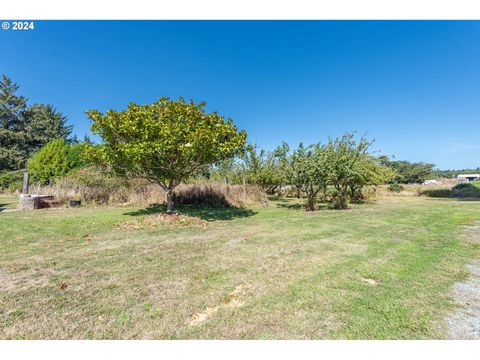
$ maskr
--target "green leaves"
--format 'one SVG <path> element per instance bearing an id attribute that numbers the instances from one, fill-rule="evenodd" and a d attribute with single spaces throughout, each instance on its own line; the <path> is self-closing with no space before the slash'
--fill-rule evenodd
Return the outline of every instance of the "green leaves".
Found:
<path id="1" fill-rule="evenodd" d="M 78 168 L 83 165 L 81 159 L 81 154 L 84 148 L 84 144 L 69 145 L 64 139 L 57 139 L 48 143 L 37 152 L 28 163 L 28 170 L 30 173 L 32 180 L 45 184 L 51 180 L 65 175 L 75 168 Z"/>
<path id="2" fill-rule="evenodd" d="M 87 155 L 94 159 L 105 161 L 119 172 L 145 178 L 166 188 L 172 188 L 206 166 L 242 154 L 245 148 L 246 132 L 237 130 L 232 121 L 214 113 L 207 114 L 204 109 L 205 103 L 186 102 L 182 97 L 175 101 L 163 97 L 153 104 L 145 105 L 129 104 L 125 111 L 110 110 L 103 114 L 96 110 L 87 111 L 88 117 L 93 121 L 92 132 L 101 136 L 104 144 L 95 150 L 87 149 Z"/>
<path id="3" fill-rule="evenodd" d="M 435 165 L 427 163 L 419 162 L 414 163 L 407 161 L 395 161 L 389 160 L 385 155 L 379 158 L 382 164 L 387 166 L 392 169 L 395 173 L 394 182 L 399 183 L 421 183 L 430 178 L 434 175 L 434 169 Z"/>
<path id="4" fill-rule="evenodd" d="M 305 147 L 302 143 L 289 157 L 288 178 L 290 183 L 303 192 L 307 197 L 307 210 L 315 210 L 315 200 L 318 193 L 322 191 L 325 195 L 328 187 L 332 187 L 336 190 L 330 193 L 330 200 L 334 207 L 343 209 L 347 207 L 349 200 L 359 195 L 363 186 L 369 185 L 377 185 L 385 182 L 392 178 L 393 174 L 391 170 L 379 164 L 377 160 L 368 152 L 372 143 L 363 137 L 356 141 L 353 134 L 347 133 L 340 138 L 330 139 L 326 145 L 316 144 Z"/>
<path id="5" fill-rule="evenodd" d="M 0 170 L 9 169 L 19 169 L 23 167 L 30 156 L 37 151 L 44 145 L 50 141 L 59 138 L 66 139 L 71 131 L 72 127 L 66 125 L 66 117 L 56 111 L 53 106 L 45 104 L 35 104 L 28 106 L 26 97 L 15 95 L 18 88 L 5 74 L 0 82 Z"/>

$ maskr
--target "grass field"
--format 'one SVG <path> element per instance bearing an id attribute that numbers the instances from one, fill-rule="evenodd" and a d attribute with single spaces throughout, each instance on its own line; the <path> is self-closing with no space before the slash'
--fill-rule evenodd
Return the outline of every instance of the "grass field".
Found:
<path id="1" fill-rule="evenodd" d="M 123 338 L 181 339 L 185 338 L 234 339 L 252 338 L 259 339 L 410 339 L 443 338 L 447 335 L 443 319 L 455 308 L 451 295 L 452 285 L 468 277 L 465 265 L 480 255 L 480 244 L 464 234 L 464 226 L 480 220 L 480 202 L 416 197 L 388 197 L 371 204 L 357 205 L 346 211 L 323 210 L 311 213 L 299 208 L 295 200 L 272 200 L 267 207 L 244 210 L 181 209 L 182 213 L 198 216 L 203 220 L 190 226 L 166 226 L 137 229 L 115 225 L 124 222 L 137 222 L 149 212 L 131 208 L 90 208 L 41 210 L 33 212 L 0 212 L 0 338 L 52 339 L 75 338 L 100 339 Z M 14 206 L 14 198 L 0 198 L 1 207 Z"/>

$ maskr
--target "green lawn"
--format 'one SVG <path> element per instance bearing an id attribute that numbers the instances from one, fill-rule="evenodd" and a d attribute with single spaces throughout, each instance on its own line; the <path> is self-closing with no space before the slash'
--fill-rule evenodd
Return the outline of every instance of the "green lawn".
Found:
<path id="1" fill-rule="evenodd" d="M 454 308 L 451 292 L 452 285 L 468 276 L 464 265 L 480 254 L 480 244 L 464 236 L 464 226 L 480 220 L 480 202 L 412 197 L 389 197 L 372 204 L 355 206 L 347 211 L 323 210 L 311 214 L 298 208 L 294 200 L 270 201 L 269 207 L 246 210 L 212 210 L 183 208 L 182 212 L 202 218 L 208 224 L 181 227 L 167 226 L 137 230 L 115 226 L 119 222 L 139 220 L 148 212 L 130 208 L 90 208 L 0 212 L 0 338 L 50 339 L 54 338 L 125 339 L 138 338 L 173 339 L 194 338 L 223 339 L 251 338 L 260 339 L 416 339 L 445 337 L 444 319 Z M 14 205 L 13 199 L 0 198 L 0 203 Z"/>

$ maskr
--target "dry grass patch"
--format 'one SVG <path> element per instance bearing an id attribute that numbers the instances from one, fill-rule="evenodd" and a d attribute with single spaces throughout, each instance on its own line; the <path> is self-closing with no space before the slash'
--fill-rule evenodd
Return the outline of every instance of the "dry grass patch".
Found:
<path id="1" fill-rule="evenodd" d="M 116 229 L 136 230 L 145 229 L 154 229 L 160 227 L 178 227 L 199 226 L 205 228 L 207 227 L 207 222 L 199 218 L 185 215 L 175 214 L 169 214 L 163 213 L 161 214 L 156 214 L 148 215 L 144 217 L 139 219 L 129 220 L 115 224 Z"/>

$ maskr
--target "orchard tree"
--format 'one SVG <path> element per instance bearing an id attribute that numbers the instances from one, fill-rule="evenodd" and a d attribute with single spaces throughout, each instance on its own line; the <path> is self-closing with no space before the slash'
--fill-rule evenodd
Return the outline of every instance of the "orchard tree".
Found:
<path id="1" fill-rule="evenodd" d="M 372 155 L 365 154 L 355 165 L 356 171 L 356 175 L 352 177 L 349 183 L 349 195 L 350 201 L 355 202 L 362 201 L 364 197 L 362 189 L 366 186 L 373 186 L 385 184 L 394 178 L 395 172 L 390 168 L 380 164 L 380 161 Z"/>
<path id="2" fill-rule="evenodd" d="M 256 146 L 250 147 L 243 158 L 243 163 L 245 171 L 248 175 L 249 181 L 258 185 L 268 194 L 274 194 L 276 190 L 279 190 L 287 181 L 286 175 L 287 157 L 289 150 L 288 144 L 284 142 L 281 146 L 279 146 L 270 152 L 263 150 L 258 150 Z"/>
<path id="3" fill-rule="evenodd" d="M 370 167 L 366 166 L 369 155 L 368 151 L 372 143 L 363 137 L 358 141 L 354 140 L 354 135 L 350 133 L 346 133 L 341 138 L 331 139 L 325 147 L 326 164 L 328 177 L 328 183 L 334 187 L 336 191 L 333 200 L 333 207 L 339 209 L 344 209 L 348 208 L 349 196 L 348 190 L 355 184 L 365 183 L 365 179 L 370 175 Z"/>
<path id="4" fill-rule="evenodd" d="M 183 181 L 202 170 L 207 166 L 241 154 L 244 150 L 247 135 L 245 131 L 238 131 L 231 119 L 226 119 L 215 112 L 205 113 L 205 101 L 197 104 L 192 101 L 187 102 L 181 97 L 177 102 L 163 97 L 156 102 L 148 105 L 129 104 L 127 109 L 123 111 L 109 110 L 104 114 L 96 110 L 87 111 L 87 115 L 93 121 L 91 133 L 101 135 L 104 144 L 87 147 L 86 154 L 87 158 L 103 161 L 110 164 L 114 170 L 121 174 L 144 178 L 161 186 L 167 193 L 167 213 L 173 212 L 173 190 Z"/>
<path id="5" fill-rule="evenodd" d="M 328 168 L 326 163 L 327 159 L 325 155 L 325 148 L 318 144 L 312 145 L 305 147 L 301 143 L 298 149 L 294 150 L 289 159 L 288 176 L 290 183 L 305 194 L 307 198 L 306 210 L 313 211 L 316 209 L 316 197 L 321 190 L 325 192 L 327 185 L 327 172 Z"/>

